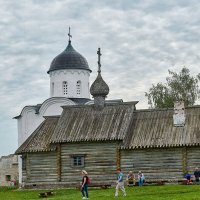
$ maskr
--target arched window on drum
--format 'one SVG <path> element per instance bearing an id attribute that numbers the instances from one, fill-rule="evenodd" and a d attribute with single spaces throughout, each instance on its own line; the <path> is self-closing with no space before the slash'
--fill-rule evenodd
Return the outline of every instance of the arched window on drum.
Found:
<path id="1" fill-rule="evenodd" d="M 68 94 L 68 85 L 67 81 L 63 81 L 63 94 L 66 95 Z"/>
<path id="2" fill-rule="evenodd" d="M 81 95 L 81 81 L 79 81 L 81 80 L 77 81 L 76 87 L 77 95 Z"/>

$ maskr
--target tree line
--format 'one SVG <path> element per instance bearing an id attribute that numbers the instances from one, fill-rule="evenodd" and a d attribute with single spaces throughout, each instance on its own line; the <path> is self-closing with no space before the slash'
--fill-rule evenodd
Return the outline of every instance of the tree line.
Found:
<path id="1" fill-rule="evenodd" d="M 183 101 L 185 105 L 186 106 L 190 106 L 194 105 L 196 100 L 198 99 L 200 92 L 198 84 L 200 80 L 200 73 L 195 76 L 191 76 L 189 69 L 185 67 L 183 67 L 179 73 L 173 72 L 175 71 L 168 70 L 169 75 L 166 79 L 166 83 L 157 83 L 155 86 L 153 83 L 151 87 L 150 87 L 148 92 L 145 92 L 145 96 L 147 97 L 150 108 L 169 108 L 174 106 L 174 102 L 179 101 Z"/>

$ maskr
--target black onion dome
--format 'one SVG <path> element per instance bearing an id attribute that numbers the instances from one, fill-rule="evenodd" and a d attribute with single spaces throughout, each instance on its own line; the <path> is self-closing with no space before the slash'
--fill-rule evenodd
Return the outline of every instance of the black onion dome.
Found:
<path id="1" fill-rule="evenodd" d="M 90 88 L 90 92 L 93 97 L 97 96 L 101 96 L 105 97 L 107 96 L 109 92 L 109 88 L 105 81 L 103 79 L 100 73 L 98 73 L 98 75 L 96 79 L 93 83 Z"/>
<path id="2" fill-rule="evenodd" d="M 47 73 L 48 73 L 51 71 L 65 69 L 82 69 L 87 70 L 91 72 L 90 68 L 89 67 L 86 59 L 72 47 L 71 42 L 70 40 L 68 44 L 68 45 L 64 51 L 54 58 Z"/>

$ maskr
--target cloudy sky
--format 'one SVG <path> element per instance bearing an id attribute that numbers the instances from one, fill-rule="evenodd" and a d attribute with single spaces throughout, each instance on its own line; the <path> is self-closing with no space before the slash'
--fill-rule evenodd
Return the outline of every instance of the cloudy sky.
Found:
<path id="1" fill-rule="evenodd" d="M 0 97 L 0 113 L 0 156 L 14 153 L 17 147 L 17 121 L 11 118 L 17 116 L 25 105 L 33 105 L 42 102 L 49 97 L 49 77 L 47 71 L 53 58 L 65 49 L 68 40 L 67 35 L 69 25 L 71 26 L 72 40 L 72 46 L 86 58 L 93 72 L 90 79 L 91 82 L 95 80 L 97 68 L 97 56 L 96 51 L 99 46 L 102 50 L 102 75 L 104 79 L 109 85 L 110 89 L 109 99 L 122 99 L 126 101 L 139 100 L 137 108 L 147 108 L 148 106 L 144 94 L 149 88 L 153 84 L 160 82 L 165 82 L 165 78 L 168 74 L 168 69 L 178 72 L 184 66 L 188 67 L 193 75 L 200 72 L 199 66 L 200 62 L 200 0 L 95 0 L 5 0 L 0 0 Z"/>

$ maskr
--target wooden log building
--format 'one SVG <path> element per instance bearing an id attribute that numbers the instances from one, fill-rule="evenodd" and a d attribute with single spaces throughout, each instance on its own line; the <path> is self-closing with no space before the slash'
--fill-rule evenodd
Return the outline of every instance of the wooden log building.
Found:
<path id="1" fill-rule="evenodd" d="M 44 121 L 15 153 L 21 154 L 23 158 L 23 179 L 27 187 L 36 186 L 76 186 L 80 181 L 80 173 L 83 168 L 88 172 L 94 184 L 114 183 L 116 179 L 116 169 L 121 168 L 126 173 L 133 171 L 136 175 L 140 169 L 145 175 L 147 181 L 162 180 L 166 181 L 183 179 L 183 174 L 187 172 L 192 173 L 196 167 L 200 165 L 200 125 L 199 121 L 200 117 L 200 106 L 190 107 L 185 109 L 186 120 L 185 125 L 180 127 L 174 126 L 173 119 L 174 109 L 150 110 L 135 110 L 135 102 L 128 103 L 106 104 L 104 108 L 100 110 L 93 105 L 71 106 L 64 106 L 62 116 L 54 117 L 47 117 Z"/>
<path id="2" fill-rule="evenodd" d="M 25 187 L 29 188 L 34 187 L 70 187 L 79 185 L 81 178 L 81 170 L 84 169 L 88 172 L 93 184 L 99 185 L 107 183 L 111 184 L 115 183 L 116 177 L 116 169 L 121 168 L 125 174 L 132 170 L 136 175 L 140 170 L 144 173 L 147 181 L 164 180 L 162 181 L 181 180 L 186 172 L 192 173 L 200 164 L 200 106 L 196 106 L 179 109 L 181 113 L 180 115 L 176 113 L 177 109 L 156 109 L 136 110 L 137 101 L 131 102 L 120 102 L 110 103 L 104 100 L 106 96 L 109 92 L 109 88 L 101 77 L 100 58 L 98 64 L 99 64 L 98 75 L 91 87 L 90 92 L 94 98 L 94 104 L 90 105 L 77 105 L 63 106 L 63 111 L 61 115 L 57 116 L 47 116 L 39 126 L 17 150 L 16 154 L 21 155 L 22 159 L 22 177 Z"/>

